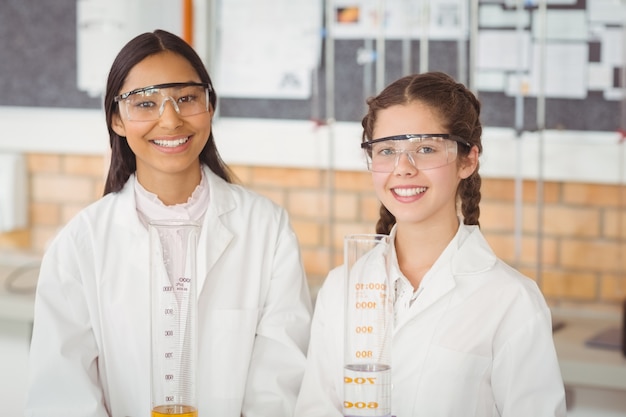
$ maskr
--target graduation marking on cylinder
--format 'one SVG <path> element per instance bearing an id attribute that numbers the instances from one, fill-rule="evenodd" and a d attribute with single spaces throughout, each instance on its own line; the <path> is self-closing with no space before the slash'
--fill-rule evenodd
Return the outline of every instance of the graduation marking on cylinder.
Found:
<path id="1" fill-rule="evenodd" d="M 150 222 L 151 288 L 151 316 L 152 326 L 151 349 L 151 384 L 152 390 L 151 403 L 152 417 L 176 416 L 183 417 L 198 417 L 196 385 L 197 351 L 197 301 L 196 260 L 197 238 L 199 226 L 195 223 L 176 221 Z"/>
<path id="2" fill-rule="evenodd" d="M 373 417 L 385 417 L 391 415 L 391 335 L 393 324 L 393 307 L 389 291 L 386 255 L 388 246 L 387 235 L 350 235 L 345 238 L 346 289 L 345 308 L 344 394 L 343 410 L 346 417 L 366 416 Z"/>

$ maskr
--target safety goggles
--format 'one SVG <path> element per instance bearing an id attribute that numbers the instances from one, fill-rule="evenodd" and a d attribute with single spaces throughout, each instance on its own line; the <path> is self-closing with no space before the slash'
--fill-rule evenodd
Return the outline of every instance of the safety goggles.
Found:
<path id="1" fill-rule="evenodd" d="M 406 154 L 407 158 L 414 167 L 419 170 L 434 169 L 448 164 L 456 160 L 459 143 L 471 149 L 471 144 L 458 136 L 447 134 L 404 134 L 365 141 L 360 144 L 366 155 L 368 169 L 373 172 L 391 173 L 395 170 L 402 154 Z"/>
<path id="2" fill-rule="evenodd" d="M 121 111 L 126 115 L 127 120 L 134 121 L 153 121 L 159 119 L 163 112 L 165 107 L 165 103 L 169 101 L 177 112 L 181 117 L 191 116 L 206 112 L 209 110 L 211 87 L 209 83 L 202 83 L 191 82 L 187 83 L 171 83 L 155 85 L 136 89 L 119 95 L 114 97 L 114 101 L 119 103 Z"/>

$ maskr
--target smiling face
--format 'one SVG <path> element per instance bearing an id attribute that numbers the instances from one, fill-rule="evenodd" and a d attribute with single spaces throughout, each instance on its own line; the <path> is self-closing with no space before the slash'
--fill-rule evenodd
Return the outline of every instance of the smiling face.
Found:
<path id="1" fill-rule="evenodd" d="M 112 127 L 117 134 L 125 138 L 136 157 L 137 177 L 140 183 L 148 190 L 157 194 L 162 184 L 171 184 L 173 180 L 185 184 L 190 184 L 192 191 L 200 180 L 200 164 L 199 155 L 210 136 L 213 110 L 191 116 L 181 117 L 176 111 L 170 100 L 165 103 L 161 117 L 153 121 L 128 121 L 124 112 L 120 112 L 113 117 Z M 169 83 L 201 82 L 200 77 L 189 62 L 180 55 L 166 51 L 147 57 L 132 68 L 118 94 L 148 86 Z"/>
<path id="2" fill-rule="evenodd" d="M 471 174 L 473 166 L 462 167 L 454 160 L 446 165 L 431 169 L 421 170 L 414 168 L 405 153 L 400 156 L 395 171 L 388 173 L 372 172 L 373 185 L 377 195 L 384 206 L 394 215 L 399 226 L 404 223 L 418 224 L 426 222 L 430 224 L 442 221 L 448 223 L 457 221 L 456 202 L 456 193 L 459 182 Z M 372 139 L 404 134 L 449 133 L 437 114 L 429 107 L 417 100 L 405 105 L 394 105 L 378 111 Z"/>

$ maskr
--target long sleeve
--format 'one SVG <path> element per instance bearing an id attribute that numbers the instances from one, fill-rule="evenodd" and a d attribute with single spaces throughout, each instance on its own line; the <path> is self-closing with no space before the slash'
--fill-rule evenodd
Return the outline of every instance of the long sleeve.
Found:
<path id="1" fill-rule="evenodd" d="M 29 386 L 25 416 L 30 417 L 105 417 L 109 415 L 104 405 L 103 393 L 98 380 L 98 349 L 90 321 L 89 308 L 80 276 L 79 260 L 86 255 L 78 251 L 74 244 L 66 234 L 56 240 L 43 260 L 37 289 L 33 335 L 30 349 Z"/>
<path id="2" fill-rule="evenodd" d="M 343 291 L 342 268 L 332 270 L 318 294 L 312 323 L 311 336 L 307 358 L 307 366 L 296 408 L 295 417 L 342 417 L 342 405 L 343 361 L 341 355 L 343 351 Z"/>
<path id="3" fill-rule="evenodd" d="M 246 386 L 246 393 L 243 406 L 244 417 L 267 416 L 292 416 L 296 399 L 301 383 L 306 361 L 306 350 L 309 342 L 311 313 L 311 300 L 295 234 L 289 225 L 287 216 L 283 213 L 281 217 L 275 252 L 273 257 L 271 277 L 265 302 L 260 313 Z"/>
<path id="4" fill-rule="evenodd" d="M 494 358 L 492 373 L 492 383 L 496 404 L 503 417 L 544 416 L 565 417 L 566 411 L 563 388 L 563 383 L 552 338 L 551 323 L 549 311 L 540 311 L 525 325 L 514 333 Z"/>

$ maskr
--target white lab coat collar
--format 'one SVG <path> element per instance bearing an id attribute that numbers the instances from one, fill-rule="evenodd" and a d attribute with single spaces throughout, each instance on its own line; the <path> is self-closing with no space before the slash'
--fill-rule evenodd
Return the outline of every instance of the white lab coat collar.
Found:
<path id="1" fill-rule="evenodd" d="M 459 231 L 452 242 L 456 242 L 457 247 L 451 263 L 451 273 L 456 276 L 463 275 L 472 275 L 481 273 L 491 269 L 495 266 L 497 259 L 495 254 L 476 225 L 465 225 L 461 223 L 459 227 Z"/>
<path id="2" fill-rule="evenodd" d="M 198 296 L 200 296 L 208 274 L 233 238 L 233 232 L 227 228 L 221 220 L 221 217 L 235 208 L 237 203 L 228 189 L 228 183 L 211 171 L 207 165 L 202 166 L 207 179 L 210 195 L 209 199 L 210 203 L 205 214 L 198 242 L 197 264 L 198 268 Z M 132 247 L 136 251 L 148 250 L 148 239 L 143 225 L 136 210 L 136 205 L 134 189 L 136 178 L 132 175 L 119 193 L 119 204 L 128 206 L 120 212 L 135 214 L 125 217 L 121 217 L 116 220 L 123 226 L 123 230 L 127 230 L 133 235 L 128 238 L 138 243 Z M 133 259 L 144 259 L 138 256 Z"/>
<path id="3" fill-rule="evenodd" d="M 229 230 L 221 219 L 221 217 L 235 208 L 237 204 L 228 188 L 228 183 L 211 171 L 208 166 L 202 166 L 207 177 L 210 195 L 209 200 L 211 203 L 207 209 L 203 223 L 201 233 L 199 238 L 198 257 L 198 278 L 199 282 L 198 295 L 202 292 L 207 275 L 228 246 L 234 235 L 233 231 Z"/>
<path id="4" fill-rule="evenodd" d="M 442 260 L 447 260 L 447 254 L 451 255 L 449 264 L 452 275 L 464 275 L 480 273 L 492 268 L 496 262 L 496 256 L 493 252 L 481 233 L 479 227 L 474 225 L 465 225 L 460 221 L 457 232 L 442 254 L 434 264 L 432 269 L 437 269 Z M 392 245 L 391 252 L 394 258 L 392 265 L 399 269 L 395 248 L 395 241 L 397 224 L 393 226 L 390 235 L 390 242 L 394 244 Z"/>
<path id="5" fill-rule="evenodd" d="M 497 258 L 480 232 L 478 226 L 464 225 L 461 220 L 456 234 L 425 276 L 420 286 L 422 289 L 418 301 L 411 306 L 410 312 L 402 322 L 396 323 L 395 330 L 399 329 L 414 316 L 427 309 L 456 286 L 456 277 L 478 274 L 493 268 L 496 263 Z M 401 275 L 395 250 L 396 225 L 390 233 L 391 250 L 390 271 L 393 286 Z"/>

